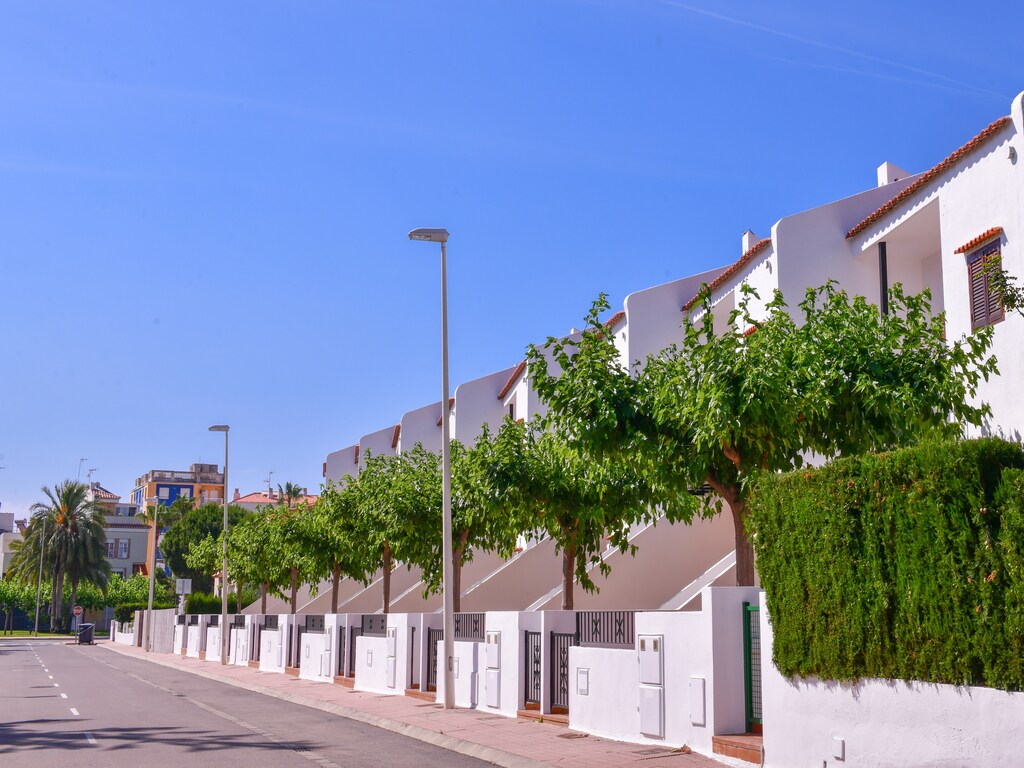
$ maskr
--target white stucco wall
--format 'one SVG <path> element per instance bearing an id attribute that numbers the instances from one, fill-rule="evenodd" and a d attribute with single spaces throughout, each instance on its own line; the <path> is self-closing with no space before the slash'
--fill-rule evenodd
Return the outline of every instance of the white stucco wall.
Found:
<path id="1" fill-rule="evenodd" d="M 864 680 L 852 685 L 810 678 L 793 680 L 783 677 L 771 662 L 771 654 L 766 651 L 762 657 L 762 676 L 765 768 L 789 768 L 793 766 L 873 766 L 880 768 L 911 766 L 961 766 L 971 768 L 1009 768 L 1021 765 L 1020 742 L 1024 735 L 1024 693 L 1009 693 L 993 689 L 883 680 Z M 767 611 L 761 610 L 762 648 L 771 648 L 772 630 Z M 835 739 L 841 740 L 845 761 L 834 758 Z"/>
<path id="2" fill-rule="evenodd" d="M 436 402 L 408 412 L 403 415 L 400 422 L 401 428 L 399 450 L 410 450 L 417 444 L 421 444 L 427 451 L 440 452 L 442 431 L 438 424 L 441 414 L 441 402 Z"/>
<path id="3" fill-rule="evenodd" d="M 387 638 L 379 637 L 359 636 L 356 640 L 356 660 L 354 689 L 384 694 L 393 694 L 397 691 L 387 686 Z"/>
<path id="4" fill-rule="evenodd" d="M 515 370 L 515 365 L 508 368 L 459 385 L 455 390 L 455 415 L 453 421 L 452 437 L 467 446 L 472 446 L 481 433 L 484 425 L 488 425 L 491 434 L 495 433 L 499 428 L 504 415 L 503 404 L 498 398 L 499 393 Z"/>
<path id="5" fill-rule="evenodd" d="M 260 634 L 259 671 L 264 672 L 274 672 L 283 673 L 285 668 L 284 647 L 284 637 L 285 625 L 282 621 L 277 629 L 263 629 Z"/>
<path id="6" fill-rule="evenodd" d="M 709 587 L 702 591 L 702 610 L 692 612 L 640 612 L 635 615 L 635 636 L 653 636 L 662 638 L 664 738 L 654 738 L 641 733 L 639 706 L 640 686 L 638 649 L 614 649 L 573 647 L 570 651 L 570 728 L 600 736 L 637 743 L 659 744 L 676 747 L 686 744 L 696 751 L 711 755 L 713 735 L 739 733 L 745 731 L 743 660 L 742 603 L 759 603 L 760 590 L 747 587 Z M 690 678 L 704 679 L 703 719 L 699 717 L 701 707 L 691 707 Z M 580 693 L 581 669 L 588 680 L 587 694 Z"/>
<path id="7" fill-rule="evenodd" d="M 396 455 L 398 446 L 393 445 L 395 424 L 384 428 L 361 437 L 359 441 L 359 470 L 362 470 L 369 455 Z"/>
<path id="8" fill-rule="evenodd" d="M 299 677 L 311 681 L 328 683 L 333 681 L 332 665 L 336 627 L 332 626 L 326 626 L 326 620 L 324 633 L 303 631 L 300 642 Z"/>
<path id="9" fill-rule="evenodd" d="M 336 483 L 344 482 L 345 477 L 358 474 L 358 466 L 355 459 L 357 445 L 352 445 L 331 453 L 326 458 L 326 468 L 325 481 L 330 480 Z"/>
<path id="10" fill-rule="evenodd" d="M 483 643 L 479 642 L 456 640 L 454 644 L 454 664 L 455 706 L 465 708 L 480 708 L 482 699 L 482 687 L 480 669 Z M 445 676 L 441 667 L 444 659 L 443 641 L 438 641 L 438 650 L 437 701 L 443 701 L 445 693 Z"/>

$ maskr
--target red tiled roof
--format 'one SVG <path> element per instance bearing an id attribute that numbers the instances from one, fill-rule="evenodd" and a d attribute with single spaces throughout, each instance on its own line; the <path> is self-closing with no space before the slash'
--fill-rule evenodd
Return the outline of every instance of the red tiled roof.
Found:
<path id="1" fill-rule="evenodd" d="M 712 293 L 752 260 L 752 258 L 771 243 L 771 238 L 764 238 L 756 243 L 745 252 L 741 256 L 736 262 L 724 271 L 709 284 L 709 289 Z M 700 295 L 700 291 L 693 297 L 682 307 L 682 311 L 689 311 L 696 303 Z"/>
<path id="2" fill-rule="evenodd" d="M 604 324 L 605 328 L 611 329 L 620 322 L 625 319 L 626 315 L 625 311 L 621 310 L 617 312 L 610 318 Z"/>
<path id="3" fill-rule="evenodd" d="M 91 489 L 94 497 L 97 499 L 112 500 L 120 500 L 120 496 L 104 488 L 98 484 L 94 484 Z"/>
<path id="4" fill-rule="evenodd" d="M 272 496 L 265 492 L 254 492 L 233 500 L 232 503 L 238 504 L 242 503 L 263 505 L 272 504 L 277 504 L 281 502 L 281 497 L 276 494 Z M 295 504 L 306 502 L 311 504 L 316 502 L 319 496 L 313 495 L 306 495 L 292 499 Z"/>
<path id="5" fill-rule="evenodd" d="M 743 336 L 747 337 L 751 336 L 759 330 L 759 326 L 756 325 L 752 325 L 745 330 Z"/>
<path id="6" fill-rule="evenodd" d="M 508 380 L 497 395 L 497 399 L 502 400 L 512 388 L 520 376 L 524 373 L 527 364 L 525 360 L 523 360 L 516 366 Z"/>
<path id="7" fill-rule="evenodd" d="M 449 401 L 449 405 L 448 410 L 451 411 L 455 403 L 455 398 L 450 396 Z M 444 417 L 444 413 L 438 418 L 437 422 L 437 426 L 440 427 L 442 426 L 442 421 Z"/>
<path id="8" fill-rule="evenodd" d="M 1002 236 L 1003 228 L 998 226 L 989 229 L 969 241 L 963 245 L 956 249 L 954 253 L 959 254 L 965 253 L 972 250 L 983 243 L 996 237 Z"/>
<path id="9" fill-rule="evenodd" d="M 990 138 L 1011 122 L 1011 116 L 1005 116 L 990 124 L 976 136 L 932 168 L 924 173 L 915 181 L 875 211 L 869 215 L 847 233 L 846 237 L 850 238 L 862 232 L 911 197 L 941 174 L 953 166 L 960 160 L 979 148 Z"/>
<path id="10" fill-rule="evenodd" d="M 401 424 L 396 424 L 394 429 L 391 447 L 394 449 L 396 449 L 398 445 L 400 436 L 401 428 Z"/>

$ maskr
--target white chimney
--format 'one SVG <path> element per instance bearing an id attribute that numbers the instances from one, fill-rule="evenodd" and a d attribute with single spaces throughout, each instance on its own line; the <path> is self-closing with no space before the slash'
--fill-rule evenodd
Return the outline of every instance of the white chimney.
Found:
<path id="1" fill-rule="evenodd" d="M 887 161 L 877 167 L 877 179 L 879 187 L 886 185 L 907 177 L 912 175 L 904 170 Z"/>
<path id="2" fill-rule="evenodd" d="M 741 254 L 745 253 L 760 241 L 760 239 L 753 231 L 749 229 L 742 234 L 742 243 Z"/>

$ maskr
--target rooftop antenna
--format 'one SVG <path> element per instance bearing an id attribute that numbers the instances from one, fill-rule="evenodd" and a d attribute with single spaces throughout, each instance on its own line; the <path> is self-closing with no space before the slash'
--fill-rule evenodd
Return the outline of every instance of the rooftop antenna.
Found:
<path id="1" fill-rule="evenodd" d="M 268 495 L 273 499 L 272 481 L 272 477 L 275 471 L 270 470 L 268 474 L 268 478 L 264 481 L 267 483 L 268 491 Z"/>
<path id="2" fill-rule="evenodd" d="M 79 462 L 78 473 L 77 472 L 76 482 L 80 482 L 81 469 L 84 463 L 88 461 L 88 458 L 82 457 Z"/>
<path id="3" fill-rule="evenodd" d="M 94 472 L 99 471 L 95 468 L 91 468 L 87 471 L 87 475 L 90 486 L 91 488 L 92 483 L 92 479 L 91 479 Z"/>

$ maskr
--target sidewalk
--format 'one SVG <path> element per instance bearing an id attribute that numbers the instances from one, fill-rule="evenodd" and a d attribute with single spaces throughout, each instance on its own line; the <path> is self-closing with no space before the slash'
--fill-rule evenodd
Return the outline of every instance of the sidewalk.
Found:
<path id="1" fill-rule="evenodd" d="M 308 681 L 277 673 L 263 673 L 247 667 L 222 667 L 218 664 L 169 654 L 145 654 L 139 648 L 102 641 L 96 645 L 101 648 L 184 671 L 305 706 L 311 707 L 356 720 L 508 768 L 539 768 L 543 766 L 559 766 L 563 768 L 610 768 L 622 766 L 643 766 L 647 768 L 722 768 L 723 764 L 699 754 L 688 754 L 663 747 L 617 742 L 579 733 L 559 726 L 516 719 L 472 709 L 443 710 L 440 706 L 401 695 L 383 695 L 353 690 L 343 686 Z"/>

